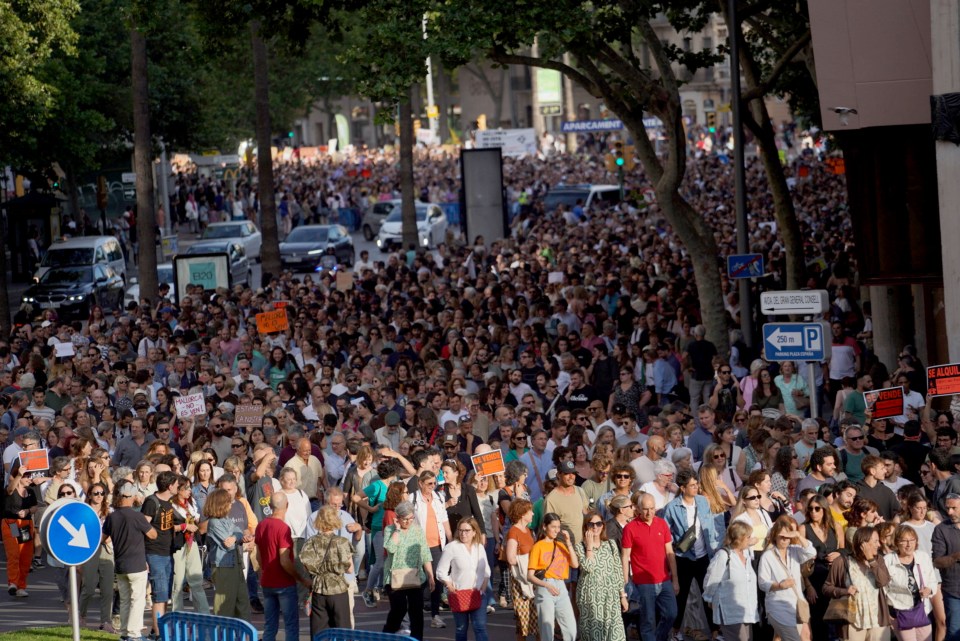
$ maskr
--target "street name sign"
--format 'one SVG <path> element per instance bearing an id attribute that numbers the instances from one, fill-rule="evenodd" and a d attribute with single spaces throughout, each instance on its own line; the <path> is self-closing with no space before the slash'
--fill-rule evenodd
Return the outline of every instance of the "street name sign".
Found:
<path id="1" fill-rule="evenodd" d="M 829 296 L 827 290 L 798 290 L 796 291 L 770 291 L 761 293 L 761 313 L 768 315 L 786 315 L 790 314 L 805 315 L 815 315 L 827 313 L 829 306 Z"/>
<path id="2" fill-rule="evenodd" d="M 823 324 L 819 323 L 768 323 L 763 325 L 764 358 L 769 361 L 822 361 L 830 356 L 830 342 L 824 338 L 828 335 Z"/>

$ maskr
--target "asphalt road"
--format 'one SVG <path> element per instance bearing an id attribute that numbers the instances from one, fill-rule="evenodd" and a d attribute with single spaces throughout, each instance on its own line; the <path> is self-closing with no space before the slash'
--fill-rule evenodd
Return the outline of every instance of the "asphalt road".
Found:
<path id="1" fill-rule="evenodd" d="M 28 627 L 59 626 L 69 625 L 66 609 L 60 600 L 56 583 L 58 570 L 46 568 L 32 571 L 28 581 L 29 598 L 16 598 L 9 596 L 5 590 L 0 591 L 0 632 L 14 631 Z M 381 631 L 389 608 L 386 599 L 382 599 L 376 608 L 367 608 L 359 596 L 355 600 L 354 610 L 357 630 Z M 499 610 L 488 618 L 488 631 L 491 639 L 513 639 L 514 622 L 512 610 Z M 425 639 L 441 641 L 454 641 L 454 622 L 451 612 L 445 612 L 440 615 L 448 627 L 439 629 L 429 627 L 429 613 L 425 613 Z M 309 619 L 301 610 L 300 619 L 300 641 L 309 641 Z M 99 620 L 98 608 L 99 599 L 95 596 L 91 603 L 87 618 L 88 623 L 97 624 Z M 251 622 L 262 634 L 263 626 L 263 615 L 253 615 Z M 6 561 L 0 562 L 0 570 L 6 577 Z M 209 603 L 213 604 L 213 593 L 211 589 L 207 593 Z M 279 639 L 284 639 L 281 619 Z M 149 622 L 149 614 L 145 613 L 145 620 Z M 192 611 L 188 603 L 186 611 Z"/>

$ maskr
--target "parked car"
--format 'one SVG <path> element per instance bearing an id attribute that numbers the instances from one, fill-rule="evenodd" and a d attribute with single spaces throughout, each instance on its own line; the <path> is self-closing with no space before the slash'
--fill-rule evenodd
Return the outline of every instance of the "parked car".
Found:
<path id="1" fill-rule="evenodd" d="M 173 267 L 172 263 L 162 263 L 157 265 L 158 283 L 169 283 L 171 287 L 165 299 L 172 303 L 174 299 L 173 283 L 174 285 Z M 124 308 L 131 302 L 135 302 L 139 304 L 140 298 L 139 294 L 140 290 L 137 277 L 131 277 L 130 282 L 134 284 L 127 288 L 124 297 Z"/>
<path id="2" fill-rule="evenodd" d="M 122 303 L 124 282 L 122 278 L 109 264 L 77 265 L 50 268 L 45 272 L 38 282 L 30 286 L 24 293 L 23 301 L 31 304 L 40 309 L 55 309 L 62 318 L 86 319 L 89 315 L 92 307 L 97 305 L 106 310 L 118 309 Z"/>
<path id="3" fill-rule="evenodd" d="M 233 240 L 242 244 L 249 260 L 260 262 L 260 257 L 262 242 L 262 235 L 253 222 L 249 221 L 233 221 L 227 222 L 210 223 L 204 230 L 200 240 Z"/>
<path id="4" fill-rule="evenodd" d="M 440 206 L 436 204 L 417 202 L 416 207 L 417 228 L 420 246 L 426 248 L 431 248 L 444 241 L 448 224 L 446 216 Z M 400 207 L 395 207 L 385 219 L 379 231 L 376 242 L 381 251 L 386 252 L 402 246 L 402 211 Z"/>
<path id="5" fill-rule="evenodd" d="M 401 207 L 401 199 L 390 200 L 377 202 L 367 207 L 362 219 L 361 228 L 364 238 L 368 241 L 373 241 L 377 235 L 385 219 L 393 210 Z"/>
<path id="6" fill-rule="evenodd" d="M 355 251 L 352 238 L 346 228 L 341 225 L 307 225 L 294 228 L 284 241 L 280 243 L 280 255 L 282 267 L 302 271 L 314 271 L 321 261 L 322 257 L 332 251 L 338 263 L 348 266 L 353 266 L 355 259 Z"/>
<path id="7" fill-rule="evenodd" d="M 68 239 L 54 242 L 47 250 L 34 276 L 34 282 L 38 282 L 45 272 L 56 267 L 78 266 L 109 265 L 126 281 L 126 263 L 122 249 L 117 239 L 112 236 L 88 236 Z"/>
<path id="8" fill-rule="evenodd" d="M 246 255 L 245 247 L 239 242 L 232 240 L 225 241 L 211 240 L 209 241 L 199 241 L 187 249 L 184 253 L 190 255 L 212 253 L 225 253 L 229 255 L 232 284 L 251 285 L 253 280 L 251 267 Z"/>

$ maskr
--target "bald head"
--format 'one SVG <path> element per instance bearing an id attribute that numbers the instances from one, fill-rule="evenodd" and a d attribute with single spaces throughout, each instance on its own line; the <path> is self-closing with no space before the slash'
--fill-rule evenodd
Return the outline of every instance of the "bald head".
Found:
<path id="1" fill-rule="evenodd" d="M 270 498 L 270 506 L 275 515 L 278 511 L 282 511 L 286 509 L 288 505 L 288 500 L 286 494 L 282 492 L 274 492 Z"/>
<path id="2" fill-rule="evenodd" d="M 666 440 L 661 436 L 657 435 L 653 435 L 648 438 L 646 445 L 646 449 L 647 457 L 652 461 L 656 461 L 663 457 L 666 451 Z"/>
<path id="3" fill-rule="evenodd" d="M 656 512 L 656 502 L 653 495 L 644 492 L 640 499 L 640 518 L 643 522 L 648 524 L 652 522 Z"/>

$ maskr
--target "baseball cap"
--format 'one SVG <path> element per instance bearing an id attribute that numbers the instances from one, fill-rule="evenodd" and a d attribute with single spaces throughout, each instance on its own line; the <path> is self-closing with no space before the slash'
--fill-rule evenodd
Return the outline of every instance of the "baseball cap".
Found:
<path id="1" fill-rule="evenodd" d="M 390 411 L 386 413 L 385 420 L 386 424 L 392 426 L 400 424 L 401 419 L 398 413 L 394 411 Z"/>
<path id="2" fill-rule="evenodd" d="M 174 313 L 174 309 L 171 307 L 167 306 L 162 308 L 161 308 L 160 312 L 163 313 Z"/>
<path id="3" fill-rule="evenodd" d="M 31 431 L 29 427 L 18 427 L 13 433 L 13 438 L 18 438 L 24 436 Z"/>
<path id="4" fill-rule="evenodd" d="M 559 464 L 557 468 L 558 474 L 576 474 L 576 468 L 573 462 L 568 460 L 569 461 L 563 461 Z"/>
<path id="5" fill-rule="evenodd" d="M 52 326 L 53 324 L 51 321 L 47 320 L 46 320 L 41 323 L 41 328 L 46 328 Z"/>
<path id="6" fill-rule="evenodd" d="M 458 437 L 454 434 L 446 434 L 443 439 L 443 444 L 445 445 L 449 443 L 452 444 L 458 443 Z"/>
<path id="7" fill-rule="evenodd" d="M 129 498 L 137 495 L 137 488 L 132 482 L 127 481 L 122 484 L 118 490 L 121 496 Z"/>

